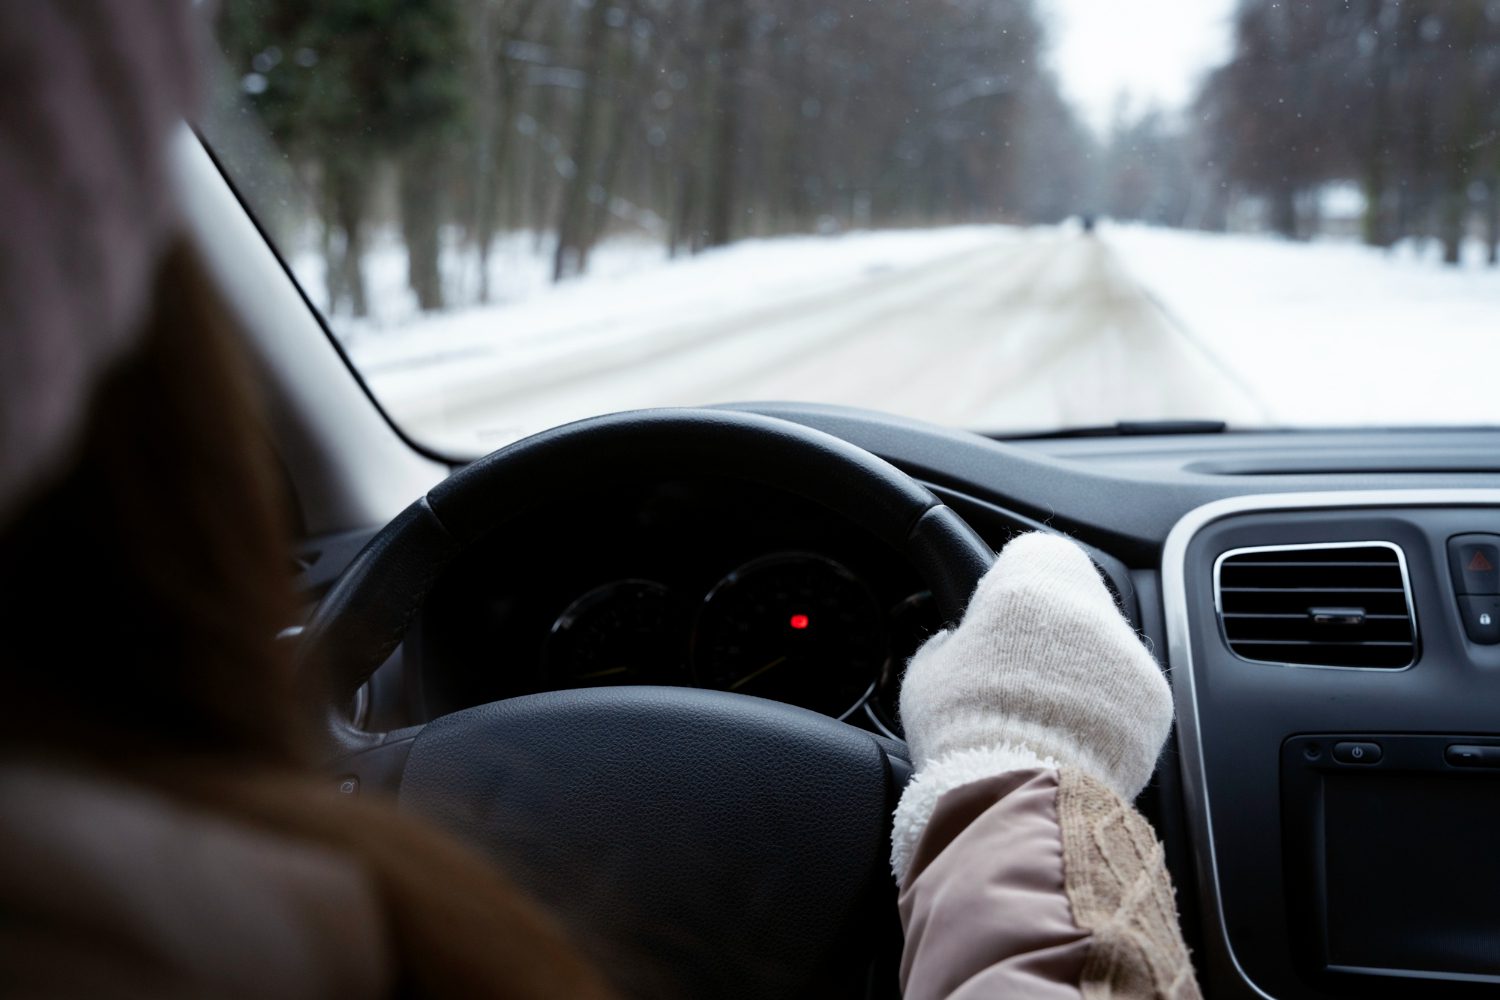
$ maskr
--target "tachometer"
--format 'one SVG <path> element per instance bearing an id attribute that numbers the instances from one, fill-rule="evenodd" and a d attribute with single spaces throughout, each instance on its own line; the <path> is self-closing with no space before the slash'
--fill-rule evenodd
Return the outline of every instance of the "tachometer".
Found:
<path id="1" fill-rule="evenodd" d="M 759 558 L 733 571 L 712 589 L 700 610 L 693 640 L 693 662 L 697 680 L 702 686 L 756 695 L 842 717 L 856 708 L 869 693 L 887 655 L 885 618 L 869 589 L 844 567 L 825 557 L 803 553 L 782 553 Z"/>
<path id="2" fill-rule="evenodd" d="M 941 628 L 941 618 L 931 591 L 921 591 L 910 595 L 895 605 L 888 613 L 891 633 L 888 656 L 881 674 L 876 693 L 867 704 L 867 709 L 880 729 L 892 736 L 901 737 L 902 733 L 898 717 L 900 686 L 908 661 L 921 645 Z"/>
<path id="3" fill-rule="evenodd" d="M 683 684 L 689 682 L 685 665 L 687 612 L 684 604 L 667 586 L 650 580 L 626 579 L 599 586 L 574 601 L 555 621 L 546 645 L 545 660 L 548 685 L 563 688 L 637 684 Z"/>

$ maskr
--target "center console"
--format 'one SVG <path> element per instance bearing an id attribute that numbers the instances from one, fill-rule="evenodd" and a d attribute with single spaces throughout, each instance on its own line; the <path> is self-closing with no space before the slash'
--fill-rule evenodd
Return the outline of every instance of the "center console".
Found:
<path id="1" fill-rule="evenodd" d="M 1163 584 L 1169 659 L 1178 711 L 1184 793 L 1195 846 L 1206 964 L 1213 984 L 1235 983 L 1231 995 L 1277 998 L 1494 995 L 1500 988 L 1500 491 L 1394 491 L 1239 497 L 1198 508 L 1175 527 L 1164 551 Z"/>

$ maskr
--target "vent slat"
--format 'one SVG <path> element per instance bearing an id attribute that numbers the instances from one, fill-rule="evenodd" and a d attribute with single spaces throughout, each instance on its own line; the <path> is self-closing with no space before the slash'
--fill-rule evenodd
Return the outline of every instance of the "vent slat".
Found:
<path id="1" fill-rule="evenodd" d="M 1381 563 L 1373 563 L 1365 561 L 1343 561 L 1321 560 L 1299 561 L 1279 560 L 1275 561 L 1263 561 L 1249 562 L 1237 564 L 1235 568 L 1244 569 L 1257 569 L 1261 567 L 1273 567 L 1284 568 L 1288 567 L 1305 568 L 1344 567 L 1368 567 L 1372 565 L 1385 565 Z"/>
<path id="2" fill-rule="evenodd" d="M 1235 556 L 1236 564 L 1247 565 L 1281 562 L 1303 565 L 1320 562 L 1344 562 L 1365 565 L 1373 563 L 1383 565 L 1392 563 L 1391 550 L 1383 546 L 1365 546 L 1354 548 L 1327 548 L 1316 546 L 1302 549 L 1292 547 L 1272 547 L 1256 551 L 1244 551 Z"/>
<path id="3" fill-rule="evenodd" d="M 1322 646 L 1376 646 L 1387 647 L 1402 646 L 1409 647 L 1414 644 L 1410 640 L 1394 641 L 1355 640 L 1351 641 L 1319 640 L 1262 639 L 1247 640 L 1245 644 L 1254 645 Z"/>
<path id="4" fill-rule="evenodd" d="M 1361 588 L 1402 588 L 1402 582 L 1399 565 L 1357 564 L 1353 566 L 1286 566 L 1267 564 L 1238 565 L 1228 564 L 1222 568 L 1221 585 L 1225 587 L 1269 587 L 1279 589 L 1315 589 L 1326 588 L 1341 589 L 1351 586 L 1351 580 L 1357 581 Z"/>
<path id="5" fill-rule="evenodd" d="M 1404 587 L 1346 587 L 1328 586 L 1306 587 L 1293 586 L 1275 587 L 1234 587 L 1226 586 L 1221 588 L 1221 592 L 1272 593 L 1292 592 L 1301 593 L 1404 593 Z"/>
<path id="6" fill-rule="evenodd" d="M 1228 619 L 1296 619 L 1301 620 L 1309 617 L 1304 613 L 1260 613 L 1236 612 L 1234 613 L 1225 613 L 1221 617 Z M 1409 621 L 1408 616 L 1403 614 L 1365 614 L 1366 620 L 1392 620 Z"/>
<path id="7" fill-rule="evenodd" d="M 1382 618 L 1373 620 L 1367 619 L 1359 624 L 1331 624 L 1315 622 L 1308 616 L 1304 615 L 1300 618 L 1282 617 L 1271 619 L 1225 619 L 1225 636 L 1231 643 L 1282 640 L 1293 642 L 1393 641 L 1411 643 L 1409 623 L 1401 619 Z"/>
<path id="8" fill-rule="evenodd" d="M 1215 582 L 1222 634 L 1230 649 L 1243 659 L 1280 664 L 1350 667 L 1401 668 L 1415 661 L 1417 640 L 1408 600 L 1404 566 L 1395 547 L 1374 544 L 1353 546 L 1269 547 L 1231 553 L 1219 560 Z M 1330 616 L 1329 608 L 1349 611 Z"/>

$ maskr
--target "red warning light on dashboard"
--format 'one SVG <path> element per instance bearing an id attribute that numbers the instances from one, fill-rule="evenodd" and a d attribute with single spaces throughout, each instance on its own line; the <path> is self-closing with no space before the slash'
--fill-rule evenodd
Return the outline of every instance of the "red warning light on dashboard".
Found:
<path id="1" fill-rule="evenodd" d="M 1494 568 L 1491 562 L 1487 559 L 1482 550 L 1476 549 L 1473 556 L 1467 566 L 1467 571 L 1472 572 L 1486 572 L 1490 571 Z"/>
<path id="2" fill-rule="evenodd" d="M 792 629 L 799 630 L 806 630 L 810 625 L 810 617 L 804 614 L 792 614 L 789 619 L 789 625 Z"/>

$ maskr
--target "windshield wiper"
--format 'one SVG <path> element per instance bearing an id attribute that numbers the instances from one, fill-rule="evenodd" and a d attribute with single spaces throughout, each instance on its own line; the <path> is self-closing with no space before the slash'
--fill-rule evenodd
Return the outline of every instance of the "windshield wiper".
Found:
<path id="1" fill-rule="evenodd" d="M 1200 419 L 1180 419 L 1176 420 L 1121 421 L 1104 425 L 1074 427 L 1055 430 L 1011 433 L 998 433 L 987 435 L 998 440 L 1032 440 L 1101 437 L 1156 436 L 1216 434 L 1227 432 L 1228 426 L 1224 421 Z"/>

